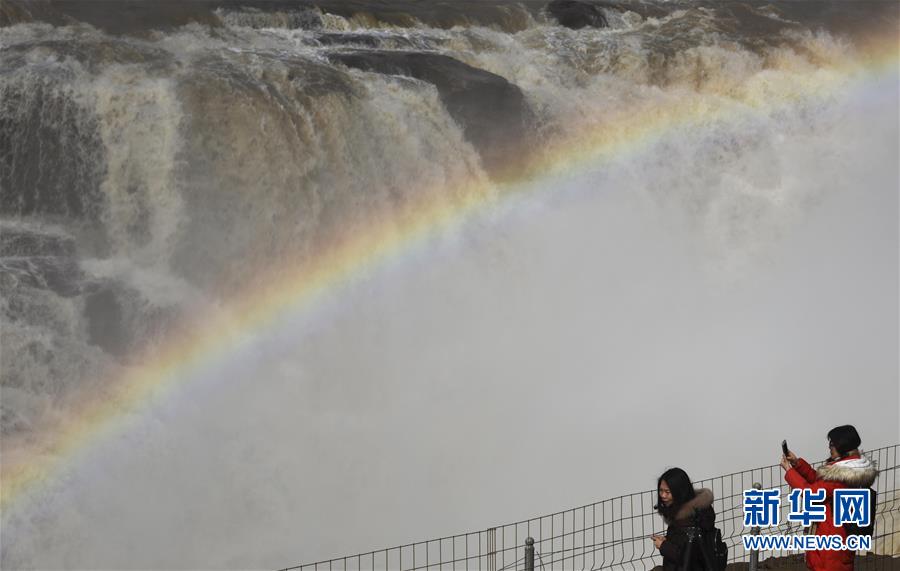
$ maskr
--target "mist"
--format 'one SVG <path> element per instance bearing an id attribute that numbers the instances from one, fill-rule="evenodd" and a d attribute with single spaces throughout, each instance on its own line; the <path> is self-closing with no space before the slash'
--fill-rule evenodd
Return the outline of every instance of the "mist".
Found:
<path id="1" fill-rule="evenodd" d="M 127 427 L 91 449 L 4 525 L 6 562 L 42 568 L 273 568 L 477 529 L 650 488 L 664 468 L 678 465 L 697 479 L 778 462 L 781 438 L 807 459 L 823 458 L 825 432 L 836 424 L 855 423 L 867 448 L 895 443 L 900 432 L 898 379 L 898 81 L 895 72 L 880 79 L 860 79 L 845 93 L 797 104 L 790 114 L 762 113 L 716 124 L 688 125 L 634 151 L 596 160 L 571 171 L 504 189 L 495 205 L 455 229 L 405 252 L 302 314 L 288 315 L 149 410 L 133 411 Z"/>

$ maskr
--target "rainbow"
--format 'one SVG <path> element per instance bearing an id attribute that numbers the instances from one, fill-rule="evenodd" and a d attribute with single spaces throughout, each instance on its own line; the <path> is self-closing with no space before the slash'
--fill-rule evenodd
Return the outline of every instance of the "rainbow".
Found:
<path id="1" fill-rule="evenodd" d="M 184 330 L 145 360 L 153 365 L 133 368 L 122 378 L 108 379 L 102 395 L 88 395 L 77 405 L 78 415 L 55 424 L 31 442 L 16 447 L 3 458 L 0 503 L 3 515 L 48 484 L 101 440 L 126 430 L 136 413 L 170 397 L 209 363 L 222 362 L 242 341 L 276 325 L 283 316 L 308 311 L 341 287 L 363 280 L 368 272 L 402 256 L 412 248 L 465 222 L 477 213 L 540 188 L 546 178 L 643 148 L 673 130 L 720 121 L 738 121 L 743 114 L 765 113 L 844 88 L 855 79 L 886 73 L 898 73 L 897 46 L 893 37 L 878 52 L 861 62 L 840 62 L 829 68 L 792 69 L 780 80 L 764 73 L 748 80 L 739 94 L 729 93 L 719 97 L 679 97 L 610 114 L 597 121 L 585 121 L 585 126 L 562 143 L 534 158 L 497 192 L 487 180 L 472 180 L 454 190 L 452 199 L 424 200 L 405 209 L 412 214 L 401 220 L 375 220 L 336 241 L 306 264 L 286 271 L 281 269 L 227 301 L 228 319 L 213 315 Z M 442 193 L 422 193 L 430 197 Z"/>

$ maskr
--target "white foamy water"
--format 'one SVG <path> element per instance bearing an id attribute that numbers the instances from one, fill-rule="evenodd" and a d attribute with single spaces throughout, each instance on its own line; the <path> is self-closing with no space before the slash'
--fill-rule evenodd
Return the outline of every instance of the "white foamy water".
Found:
<path id="1" fill-rule="evenodd" d="M 182 389 L 174 400 L 147 412 L 136 428 L 94 449 L 43 502 L 6 523 L 5 562 L 16 568 L 269 568 L 477 528 L 650 487 L 664 467 L 680 465 L 697 477 L 774 462 L 781 437 L 802 453 L 818 459 L 823 433 L 834 424 L 853 422 L 873 446 L 893 441 L 897 426 L 897 264 L 896 123 L 896 76 L 862 83 L 803 113 L 756 117 L 670 133 L 653 146 L 535 184 L 536 188 L 462 229 L 372 276 L 310 316 L 292 318 Z M 841 398 L 865 403 L 864 407 L 841 406 Z"/>
<path id="2" fill-rule="evenodd" d="M 679 464 L 697 478 L 776 462 L 781 438 L 812 459 L 820 458 L 825 432 L 836 424 L 855 423 L 870 448 L 896 442 L 898 426 L 898 74 L 861 69 L 863 57 L 846 37 L 817 30 L 736 31 L 710 11 L 683 6 L 662 16 L 610 11 L 610 29 L 567 30 L 521 8 L 504 28 L 472 25 L 440 30 L 412 17 L 404 26 L 363 15 L 219 10 L 221 29 L 194 24 L 142 35 L 114 36 L 87 25 L 58 27 L 33 22 L 0 28 L 0 184 L 0 309 L 3 458 L 52 453 L 57 422 L 80 417 L 82 399 L 103 399 L 129 371 L 154 366 L 153 353 L 179 330 L 231 312 L 230 296 L 262 286 L 350 235 L 416 217 L 422 203 L 451 209 L 478 188 L 491 204 L 450 232 L 411 248 L 300 314 L 290 314 L 186 374 L 166 400 L 121 411 L 125 422 L 3 511 L 0 563 L 4 569 L 202 569 L 273 568 L 485 527 L 649 488 L 664 468 Z M 508 141 L 473 136 L 486 126 L 530 139 L 518 151 L 526 164 L 559 165 L 599 140 L 614 151 L 526 181 L 502 182 L 488 156 Z M 382 56 L 394 66 L 412 51 L 433 67 L 375 71 L 345 67 L 337 56 Z M 477 69 L 499 75 L 517 87 L 500 90 Z M 460 76 L 484 90 L 459 97 Z M 667 127 L 651 138 L 635 125 Z M 520 102 L 528 113 L 508 119 Z"/>

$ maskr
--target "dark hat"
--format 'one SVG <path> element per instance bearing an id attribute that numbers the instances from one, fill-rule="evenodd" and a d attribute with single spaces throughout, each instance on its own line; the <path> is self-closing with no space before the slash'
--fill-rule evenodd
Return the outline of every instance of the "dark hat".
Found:
<path id="1" fill-rule="evenodd" d="M 855 427 L 851 425 L 844 425 L 833 428 L 827 435 L 830 442 L 842 456 L 859 447 L 861 443 L 861 439 Z"/>

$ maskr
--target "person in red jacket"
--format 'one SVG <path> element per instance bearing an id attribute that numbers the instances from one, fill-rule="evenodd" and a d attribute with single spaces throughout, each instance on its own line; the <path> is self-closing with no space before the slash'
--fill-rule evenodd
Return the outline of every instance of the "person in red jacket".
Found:
<path id="1" fill-rule="evenodd" d="M 815 523 L 813 533 L 817 535 L 839 535 L 846 540 L 847 534 L 842 526 L 835 526 L 833 522 L 833 493 L 836 488 L 868 488 L 873 484 L 877 476 L 877 470 L 872 462 L 860 454 L 859 448 L 861 441 L 858 432 L 851 424 L 833 428 L 828 434 L 830 457 L 818 470 L 813 469 L 809 463 L 790 452 L 782 458 L 781 465 L 786 470 L 785 479 L 791 488 L 804 488 L 816 492 L 824 489 L 826 493 L 824 503 L 826 516 L 825 521 Z M 806 566 L 813 571 L 853 571 L 854 567 L 855 552 L 850 550 L 838 551 L 806 551 Z"/>

